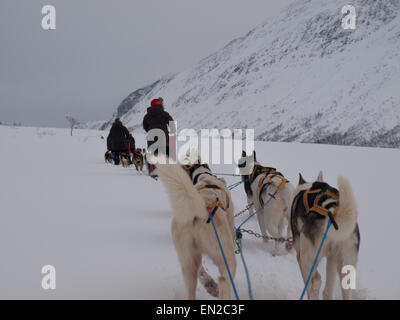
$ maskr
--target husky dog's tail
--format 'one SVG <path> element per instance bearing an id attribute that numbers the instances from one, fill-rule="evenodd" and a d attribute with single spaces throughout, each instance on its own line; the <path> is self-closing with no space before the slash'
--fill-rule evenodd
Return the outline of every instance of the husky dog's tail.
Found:
<path id="1" fill-rule="evenodd" d="M 329 236 L 337 240 L 342 240 L 350 236 L 356 227 L 358 213 L 356 201 L 349 180 L 342 176 L 338 176 L 337 182 L 339 193 L 339 208 L 337 213 L 335 216 L 335 221 L 337 222 L 339 229 L 330 231 Z"/>
<path id="2" fill-rule="evenodd" d="M 205 206 L 205 202 L 193 184 L 188 175 L 179 164 L 157 164 L 158 174 L 168 194 L 173 211 L 174 216 L 178 223 L 185 223 L 193 221 L 194 217 L 197 217 L 208 219 L 208 213 Z"/>

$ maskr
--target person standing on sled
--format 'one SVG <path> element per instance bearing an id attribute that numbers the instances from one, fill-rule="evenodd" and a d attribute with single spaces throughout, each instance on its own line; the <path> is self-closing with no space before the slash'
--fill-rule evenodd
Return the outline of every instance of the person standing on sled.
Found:
<path id="1" fill-rule="evenodd" d="M 143 126 L 144 130 L 148 133 L 147 138 L 147 144 L 149 153 L 156 155 L 160 153 L 170 156 L 169 143 L 169 134 L 173 135 L 176 131 L 176 129 L 174 121 L 170 114 L 164 110 L 164 105 L 162 97 L 161 98 L 151 100 L 151 106 L 147 108 L 147 112 L 143 120 Z M 155 166 L 151 164 L 149 164 L 146 159 L 146 164 L 148 168 L 149 173 L 152 177 L 156 177 Z M 170 133 L 168 130 L 169 127 Z"/>
<path id="2" fill-rule="evenodd" d="M 119 118 L 117 118 L 114 123 L 113 123 L 107 138 L 107 148 L 112 152 L 113 156 L 114 164 L 119 166 L 120 160 L 120 153 L 124 152 L 128 154 L 128 148 L 129 138 L 130 134 L 127 128 L 124 126 Z"/>

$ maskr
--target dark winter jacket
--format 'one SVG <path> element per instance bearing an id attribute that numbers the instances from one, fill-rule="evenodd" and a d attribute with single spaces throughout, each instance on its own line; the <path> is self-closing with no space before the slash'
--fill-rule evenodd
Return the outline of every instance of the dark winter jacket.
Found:
<path id="1" fill-rule="evenodd" d="M 128 148 L 129 134 L 130 136 L 128 129 L 124 126 L 123 126 L 121 122 L 117 121 L 115 122 L 114 122 L 110 130 L 110 132 L 107 138 L 107 146 L 109 150 L 117 152 L 126 151 Z"/>
<path id="2" fill-rule="evenodd" d="M 164 111 L 161 107 L 157 106 L 154 106 L 147 108 L 147 113 L 143 120 L 143 129 L 147 132 L 153 129 L 161 129 L 164 133 L 166 137 L 166 145 L 168 148 L 169 141 L 169 137 L 168 126 L 170 121 L 173 121 L 173 119 L 168 112 Z M 153 142 L 148 141 L 148 146 L 150 146 Z"/>
<path id="3" fill-rule="evenodd" d="M 155 106 L 147 108 L 147 113 L 144 118 L 143 121 L 143 127 L 146 132 L 147 132 L 152 129 L 159 129 L 163 130 L 168 136 L 168 126 L 170 121 L 173 121 L 173 119 L 168 112 L 164 111 L 161 107 Z"/>

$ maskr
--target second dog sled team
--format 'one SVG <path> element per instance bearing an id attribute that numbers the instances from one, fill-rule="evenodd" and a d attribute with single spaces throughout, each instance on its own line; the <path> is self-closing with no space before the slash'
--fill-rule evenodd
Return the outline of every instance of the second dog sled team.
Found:
<path id="1" fill-rule="evenodd" d="M 285 249 L 289 251 L 294 247 L 301 275 L 305 283 L 312 267 L 321 241 L 321 237 L 330 219 L 335 228 L 330 229 L 307 288 L 308 299 L 318 299 L 322 282 L 321 277 L 317 269 L 320 260 L 326 256 L 326 279 L 323 294 L 323 299 L 332 299 L 335 280 L 337 275 L 341 281 L 344 275 L 341 271 L 346 264 L 356 267 L 360 241 L 360 234 L 357 221 L 358 214 L 356 201 L 349 180 L 342 175 L 337 178 L 337 189 L 325 182 L 321 171 L 313 182 L 307 182 L 300 173 L 297 187 L 293 185 L 284 175 L 275 168 L 263 166 L 257 161 L 255 151 L 249 156 L 244 150 L 238 165 L 249 207 L 249 215 L 258 210 L 256 215 L 264 241 L 268 241 L 268 234 L 277 239 L 283 238 L 286 224 L 286 238 L 293 238 L 292 246 L 288 241 Z M 171 231 L 186 289 L 188 299 L 195 299 L 198 279 L 210 295 L 224 299 L 231 299 L 231 285 L 226 266 L 218 244 L 214 230 L 210 223 L 210 212 L 213 212 L 213 220 L 231 273 L 234 278 L 236 271 L 234 210 L 233 200 L 225 180 L 216 176 L 198 155 L 193 163 L 183 165 L 168 159 L 169 152 L 167 147 L 166 152 L 158 155 L 157 173 L 168 195 L 173 212 Z M 152 101 L 143 122 L 146 132 L 154 128 L 158 128 L 169 134 L 167 125 L 173 118 L 163 109 L 163 100 L 159 98 Z M 207 255 L 217 267 L 220 275 L 216 283 L 202 265 L 202 255 Z M 130 132 L 117 121 L 115 132 L 121 132 L 127 140 Z M 342 288 L 343 299 L 352 299 L 352 289 Z M 126 152 L 122 145 L 112 145 L 113 154 Z M 273 257 L 279 254 L 280 242 L 275 240 L 275 246 L 272 252 Z M 148 165 L 150 174 L 156 170 L 154 166 Z M 265 205 L 273 193 L 274 200 Z"/>

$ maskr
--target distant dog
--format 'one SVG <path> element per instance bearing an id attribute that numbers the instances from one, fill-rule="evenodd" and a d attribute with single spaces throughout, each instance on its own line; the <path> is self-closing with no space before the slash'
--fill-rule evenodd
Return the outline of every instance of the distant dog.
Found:
<path id="1" fill-rule="evenodd" d="M 106 163 L 112 163 L 113 161 L 113 157 L 112 152 L 108 150 L 108 152 L 107 150 L 104 156 L 105 160 Z"/>
<path id="2" fill-rule="evenodd" d="M 260 211 L 256 214 L 262 235 L 266 237 L 267 232 L 275 238 L 283 238 L 283 228 L 287 222 L 287 238 L 291 237 L 290 222 L 290 209 L 293 197 L 294 187 L 283 175 L 274 168 L 261 166 L 256 160 L 256 155 L 254 151 L 251 156 L 247 156 L 245 151 L 242 151 L 242 157 L 239 161 L 239 169 L 246 167 L 250 170 L 247 172 L 241 172 L 243 181 L 245 181 L 244 186 L 249 206 L 254 201 L 254 209 L 251 207 L 249 211 L 251 216 L 255 210 L 260 210 L 271 197 L 271 195 L 275 194 L 274 198 Z M 272 253 L 273 257 L 279 253 L 280 241 L 275 241 L 275 247 Z M 286 242 L 286 249 L 291 250 L 290 244 Z M 264 237 L 266 243 L 269 240 Z"/>
<path id="3" fill-rule="evenodd" d="M 121 152 L 120 155 L 120 161 L 123 167 L 129 167 L 130 165 L 130 159 L 128 153 L 124 152 Z"/>
<path id="4" fill-rule="evenodd" d="M 200 166 L 192 170 L 185 166 L 186 171 L 178 164 L 157 164 L 158 174 L 169 196 L 174 215 L 171 229 L 173 241 L 178 255 L 187 292 L 189 299 L 195 299 L 198 276 L 208 292 L 214 296 L 218 296 L 222 299 L 230 299 L 230 285 L 228 273 L 220 250 L 212 224 L 209 220 L 209 212 L 215 209 L 213 219 L 229 266 L 233 277 L 236 271 L 236 262 L 234 245 L 233 207 L 229 192 L 223 180 L 215 177 L 206 167 Z M 206 274 L 202 264 L 202 254 L 208 255 L 213 262 L 217 265 L 220 275 L 218 279 L 218 285 Z"/>
<path id="5" fill-rule="evenodd" d="M 137 171 L 143 171 L 144 160 L 144 156 L 143 155 L 145 151 L 144 151 L 140 148 L 136 148 L 136 150 L 133 155 L 132 159 L 132 163 L 134 164 Z"/>
<path id="6" fill-rule="evenodd" d="M 355 198 L 350 184 L 347 178 L 339 176 L 337 180 L 338 190 L 324 183 L 321 171 L 315 183 L 307 183 L 300 174 L 299 184 L 295 192 L 291 213 L 291 223 L 294 240 L 294 246 L 297 253 L 297 259 L 304 282 L 306 282 L 329 219 L 330 214 L 338 227 L 338 231 L 331 227 L 328 234 L 307 289 L 308 299 L 318 299 L 321 285 L 321 277 L 317 270 L 318 264 L 322 257 L 327 256 L 326 273 L 326 284 L 323 293 L 323 299 L 332 299 L 335 280 L 338 273 L 341 282 L 345 274 L 342 273 L 342 268 L 347 265 L 356 266 L 360 240 L 360 235 L 357 220 L 358 212 Z M 343 299 L 351 299 L 351 290 L 342 288 Z"/>

